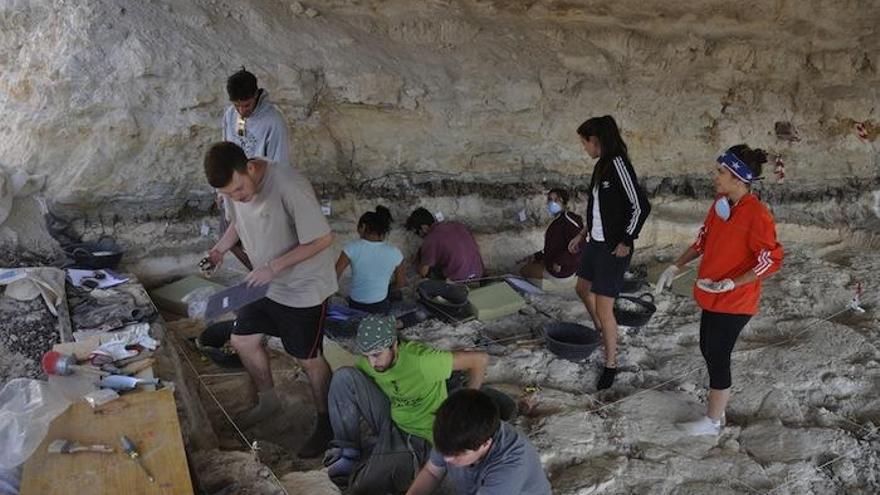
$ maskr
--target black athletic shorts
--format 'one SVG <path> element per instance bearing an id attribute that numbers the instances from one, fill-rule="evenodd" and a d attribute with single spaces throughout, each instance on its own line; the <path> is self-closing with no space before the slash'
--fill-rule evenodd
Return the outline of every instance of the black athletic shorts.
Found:
<path id="1" fill-rule="evenodd" d="M 632 255 L 632 249 L 627 257 L 618 257 L 611 252 L 616 246 L 610 247 L 604 242 L 590 240 L 583 249 L 581 254 L 580 265 L 577 271 L 577 276 L 591 282 L 591 293 L 614 298 L 618 296 L 623 286 L 624 274 L 629 266 Z"/>
<path id="2" fill-rule="evenodd" d="M 388 296 L 384 300 L 374 303 L 360 303 L 348 297 L 349 307 L 351 308 L 373 314 L 387 315 L 390 310 L 390 302 Z"/>
<path id="3" fill-rule="evenodd" d="M 327 307 L 327 301 L 317 306 L 302 308 L 296 308 L 283 305 L 265 297 L 239 310 L 233 329 L 233 334 L 240 335 L 265 334 L 275 336 L 280 338 L 286 351 L 293 356 L 299 359 L 310 359 L 321 355 L 323 348 L 323 334 L 322 330 Z"/>

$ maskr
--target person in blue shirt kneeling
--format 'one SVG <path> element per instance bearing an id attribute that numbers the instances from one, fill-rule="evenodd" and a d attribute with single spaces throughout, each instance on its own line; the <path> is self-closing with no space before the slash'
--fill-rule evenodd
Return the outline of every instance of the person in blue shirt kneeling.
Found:
<path id="1" fill-rule="evenodd" d="M 360 217 L 357 228 L 360 238 L 345 245 L 336 263 L 336 274 L 340 277 L 347 267 L 351 266 L 352 276 L 349 298 L 349 307 L 370 313 L 385 314 L 389 311 L 389 287 L 393 276 L 395 286 L 399 288 L 406 284 L 402 252 L 395 246 L 388 244 L 385 240 L 390 229 L 392 219 L 389 209 L 380 205 L 373 211 L 368 211 Z"/>

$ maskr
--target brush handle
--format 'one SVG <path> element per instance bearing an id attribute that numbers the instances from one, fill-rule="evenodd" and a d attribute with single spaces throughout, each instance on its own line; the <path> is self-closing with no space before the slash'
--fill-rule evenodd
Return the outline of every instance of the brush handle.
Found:
<path id="1" fill-rule="evenodd" d="M 115 450 L 108 446 L 99 444 L 97 445 L 91 445 L 87 446 L 83 445 L 78 445 L 71 448 L 67 451 L 71 453 L 82 452 L 110 453 L 115 453 Z"/>
<path id="2" fill-rule="evenodd" d="M 110 373 L 90 366 L 78 365 L 70 365 L 69 368 L 73 370 L 79 371 L 96 374 L 100 376 L 109 376 Z"/>

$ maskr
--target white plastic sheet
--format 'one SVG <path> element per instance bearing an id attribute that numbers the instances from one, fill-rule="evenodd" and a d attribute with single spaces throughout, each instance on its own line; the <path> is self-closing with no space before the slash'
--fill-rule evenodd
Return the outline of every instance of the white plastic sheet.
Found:
<path id="1" fill-rule="evenodd" d="M 16 378 L 9 381 L 0 391 L 0 468 L 11 469 L 20 465 L 30 457 L 45 437 L 52 420 L 64 412 L 70 403 L 57 387 L 44 381 L 20 378 Z"/>

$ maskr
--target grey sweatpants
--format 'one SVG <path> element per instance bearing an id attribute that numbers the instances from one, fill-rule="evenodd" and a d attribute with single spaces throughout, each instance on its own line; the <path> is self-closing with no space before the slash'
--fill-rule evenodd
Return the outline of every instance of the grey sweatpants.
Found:
<path id="1" fill-rule="evenodd" d="M 362 450 L 362 463 L 352 476 L 350 483 L 350 493 L 361 494 L 404 493 L 430 454 L 431 444 L 423 438 L 406 433 L 396 426 L 392 420 L 390 403 L 387 397 L 370 378 L 360 371 L 351 367 L 342 367 L 335 372 L 331 381 L 328 400 L 330 420 L 335 437 L 331 444 L 336 447 L 352 447 Z M 376 437 L 375 445 L 367 458 L 366 446 L 361 432 L 360 423 L 362 419 Z"/>

